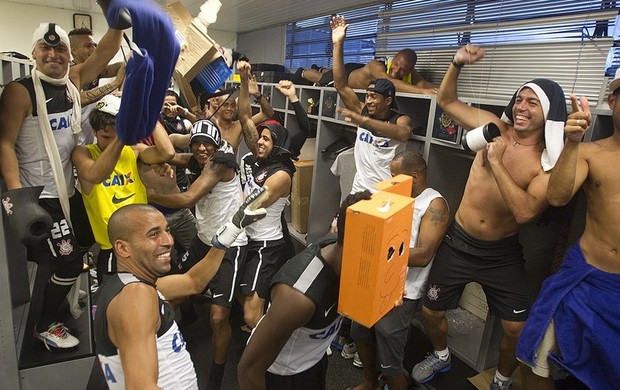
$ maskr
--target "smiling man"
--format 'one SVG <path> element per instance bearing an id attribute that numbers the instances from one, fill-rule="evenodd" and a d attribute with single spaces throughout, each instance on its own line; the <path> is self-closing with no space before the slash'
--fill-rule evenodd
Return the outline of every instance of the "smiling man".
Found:
<path id="1" fill-rule="evenodd" d="M 231 245 L 246 226 L 264 217 L 265 209 L 258 209 L 266 191 L 261 191 L 248 198 L 221 227 L 214 236 L 213 246 L 188 273 L 161 277 L 170 270 L 171 251 L 173 243 L 165 216 L 151 206 L 134 204 L 123 207 L 112 214 L 108 226 L 109 238 L 118 261 L 118 273 L 98 290 L 94 298 L 94 305 L 92 311 L 97 352 L 105 378 L 110 389 L 198 389 L 195 371 L 183 338 L 174 319 L 174 312 L 169 302 L 177 302 L 202 291 L 217 272 L 227 247 Z"/>
<path id="2" fill-rule="evenodd" d="M 421 383 L 431 380 L 436 373 L 449 371 L 450 367 L 450 355 L 447 343 L 448 325 L 444 311 L 456 308 L 465 284 L 474 281 L 482 284 L 491 314 L 499 315 L 504 333 L 500 345 L 498 368 L 490 390 L 503 390 L 512 388 L 510 378 L 517 365 L 515 351 L 518 339 L 529 313 L 531 302 L 521 246 L 518 239 L 519 225 L 532 221 L 548 206 L 546 195 L 549 178 L 549 172 L 556 162 L 562 147 L 563 128 L 567 115 L 565 96 L 561 87 L 549 79 L 536 79 L 525 83 L 515 92 L 501 119 L 492 113 L 466 104 L 457 98 L 457 79 L 461 68 L 467 64 L 473 64 L 484 57 L 485 51 L 476 45 L 465 45 L 457 51 L 439 89 L 438 103 L 444 111 L 466 129 L 472 129 L 493 122 L 502 133 L 475 155 L 461 202 L 438 250 L 428 280 L 428 287 L 422 312 L 425 329 L 435 351 L 413 368 L 412 377 Z"/>
<path id="3" fill-rule="evenodd" d="M 375 184 L 391 177 L 389 166 L 395 155 L 405 150 L 405 146 L 411 135 L 411 119 L 407 116 L 397 112 L 398 107 L 395 98 L 396 90 L 393 83 L 386 78 L 380 78 L 368 83 L 365 101 L 361 102 L 349 84 L 345 71 L 343 56 L 343 49 L 347 26 L 343 16 L 334 16 L 331 21 L 333 48 L 334 78 L 334 85 L 346 107 L 336 109 L 340 114 L 344 116 L 346 121 L 354 123 L 358 126 L 355 144 L 355 161 L 356 171 L 351 192 L 359 192 L 365 190 L 376 192 Z"/>
<path id="4" fill-rule="evenodd" d="M 60 321 L 58 310 L 83 269 L 82 256 L 71 221 L 70 200 L 75 194 L 73 168 L 70 157 L 75 144 L 75 135 L 80 132 L 81 113 L 79 87 L 95 79 L 118 50 L 122 36 L 122 30 L 111 29 L 104 35 L 99 46 L 84 63 L 70 67 L 70 43 L 66 32 L 56 23 L 42 23 L 33 33 L 32 57 L 35 65 L 31 76 L 11 82 L 3 89 L 0 104 L 0 173 L 9 190 L 41 186 L 45 187 L 37 202 L 52 216 L 53 224 L 48 236 L 27 246 L 29 260 L 44 263 L 53 262 L 54 272 L 44 289 L 41 316 L 36 326 L 34 336 L 45 343 L 46 347 L 63 349 L 78 346 L 79 340 L 70 334 Z"/>

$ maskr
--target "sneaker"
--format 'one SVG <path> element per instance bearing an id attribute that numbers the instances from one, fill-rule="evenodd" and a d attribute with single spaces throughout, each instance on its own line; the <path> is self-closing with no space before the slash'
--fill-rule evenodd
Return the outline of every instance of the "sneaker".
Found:
<path id="1" fill-rule="evenodd" d="M 419 363 L 414 366 L 411 373 L 414 380 L 419 383 L 424 383 L 430 381 L 434 377 L 436 373 L 444 373 L 450 370 L 451 366 L 451 359 L 449 356 L 448 360 L 444 361 L 439 358 L 436 353 L 428 353 L 425 359 Z"/>
<path id="2" fill-rule="evenodd" d="M 331 356 L 333 352 L 332 351 L 331 347 L 328 346 L 328 347 L 326 352 L 327 356 Z"/>
<path id="3" fill-rule="evenodd" d="M 360 368 L 363 368 L 363 365 L 359 357 L 359 355 L 356 351 L 353 358 L 353 366 Z"/>
<path id="4" fill-rule="evenodd" d="M 35 330 L 34 335 L 35 338 L 43 342 L 47 349 L 51 351 L 50 347 L 58 349 L 66 349 L 75 347 L 79 344 L 79 340 L 70 334 L 67 328 L 60 321 L 49 325 L 48 329 L 45 331 L 40 333 Z"/>
<path id="5" fill-rule="evenodd" d="M 334 338 L 334 339 L 331 343 L 331 347 L 336 350 L 341 352 L 344 346 L 347 342 L 347 338 L 345 336 L 339 335 Z"/>
<path id="6" fill-rule="evenodd" d="M 345 344 L 342 349 L 341 356 L 346 359 L 353 359 L 356 353 L 356 346 L 354 342 L 350 342 L 350 343 Z"/>
<path id="7" fill-rule="evenodd" d="M 513 389 L 511 381 L 506 381 L 501 383 L 501 384 L 494 380 L 490 385 L 490 390 L 511 390 Z"/>

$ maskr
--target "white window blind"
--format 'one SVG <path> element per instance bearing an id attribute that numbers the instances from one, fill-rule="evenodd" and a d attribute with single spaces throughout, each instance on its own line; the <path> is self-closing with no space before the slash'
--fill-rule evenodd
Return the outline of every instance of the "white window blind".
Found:
<path id="1" fill-rule="evenodd" d="M 594 102 L 606 86 L 605 69 L 614 67 L 608 57 L 613 59 L 613 38 L 608 36 L 613 32 L 618 11 L 614 0 L 530 0 L 410 0 L 387 3 L 379 13 L 380 20 L 377 33 L 377 56 L 391 55 L 404 48 L 413 48 L 418 55 L 417 71 L 438 86 L 452 57 L 459 46 L 470 42 L 485 47 L 488 55 L 480 62 L 463 68 L 459 81 L 459 96 L 474 98 L 483 102 L 487 100 L 507 102 L 517 88 L 525 81 L 540 77 L 553 79 L 562 85 L 566 93 L 572 92 L 585 95 Z"/>
<path id="2" fill-rule="evenodd" d="M 293 71 L 299 67 L 309 68 L 313 64 L 324 67 L 332 67 L 332 46 L 330 22 L 331 15 L 324 16 L 295 22 L 287 24 L 285 66 Z M 374 58 L 376 33 L 377 29 L 379 5 L 375 5 L 342 12 L 350 26 L 347 31 L 347 36 L 344 47 L 345 62 L 367 63 Z"/>

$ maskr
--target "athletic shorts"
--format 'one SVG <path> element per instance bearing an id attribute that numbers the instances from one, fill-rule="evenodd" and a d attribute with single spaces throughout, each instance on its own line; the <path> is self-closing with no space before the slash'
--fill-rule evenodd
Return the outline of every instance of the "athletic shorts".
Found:
<path id="1" fill-rule="evenodd" d="M 226 252 L 219 268 L 212 280 L 208 284 L 206 289 L 210 289 L 212 296 L 211 303 L 222 307 L 231 308 L 235 290 L 240 272 L 243 268 L 246 256 L 246 247 L 231 246 Z M 203 243 L 197 235 L 193 240 L 189 250 L 187 258 L 182 262 L 183 272 L 187 272 L 192 267 L 205 257 L 212 247 Z"/>
<path id="2" fill-rule="evenodd" d="M 240 282 L 241 291 L 244 295 L 249 296 L 256 292 L 261 299 L 269 299 L 269 288 L 274 275 L 287 260 L 286 247 L 284 239 L 269 241 L 250 241 L 247 247 L 248 249 L 244 272 Z"/>
<path id="3" fill-rule="evenodd" d="M 473 281 L 478 282 L 484 290 L 491 314 L 496 314 L 505 320 L 522 322 L 526 320 L 531 307 L 531 299 L 529 295 L 528 280 L 524 267 L 522 249 L 517 236 L 513 236 L 496 241 L 482 241 L 471 237 L 454 221 L 450 226 L 435 256 L 427 284 L 427 292 L 423 301 L 424 305 L 431 310 L 442 311 L 457 308 L 461 295 L 466 284 Z"/>
<path id="4" fill-rule="evenodd" d="M 334 81 L 333 70 L 328 71 L 323 73 L 320 80 L 318 84 L 322 86 L 332 86 Z M 345 63 L 345 71 L 347 79 L 352 71 L 362 68 L 366 65 L 365 64 L 357 63 Z"/>
<path id="5" fill-rule="evenodd" d="M 74 232 L 80 246 L 85 251 L 95 244 L 95 238 L 83 201 L 81 193 L 76 189 L 74 196 L 70 198 L 71 220 Z"/>
<path id="6" fill-rule="evenodd" d="M 58 265 L 64 266 L 71 264 L 71 275 L 63 275 L 67 277 L 78 276 L 82 270 L 82 254 L 80 247 L 73 230 L 66 221 L 59 199 L 55 198 L 40 198 L 38 201 L 39 205 L 51 216 L 53 223 L 48 235 L 35 244 L 30 245 L 26 245 L 27 250 L 28 260 L 39 263 L 52 262 Z M 80 196 L 78 192 L 75 196 Z"/>
<path id="7" fill-rule="evenodd" d="M 382 374 L 386 376 L 393 376 L 400 375 L 404 371 L 403 362 L 405 355 L 405 347 L 407 343 L 411 326 L 412 319 L 419 300 L 404 299 L 401 306 L 395 307 L 382 318 L 372 327 L 368 328 L 354 321 L 351 326 L 351 335 L 354 341 L 360 341 L 376 346 L 376 358 Z"/>
<path id="8" fill-rule="evenodd" d="M 326 379 L 328 364 L 327 354 L 325 354 L 322 359 L 309 369 L 297 374 L 288 376 L 278 375 L 267 371 L 265 375 L 266 387 L 267 390 L 280 390 L 284 389 L 291 390 L 322 390 L 326 389 Z"/>

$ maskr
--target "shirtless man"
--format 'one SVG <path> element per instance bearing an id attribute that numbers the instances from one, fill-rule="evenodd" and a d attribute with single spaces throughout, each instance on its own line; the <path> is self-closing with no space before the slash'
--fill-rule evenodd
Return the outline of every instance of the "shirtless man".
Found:
<path id="1" fill-rule="evenodd" d="M 401 92 L 425 94 L 437 94 L 437 88 L 431 83 L 425 80 L 415 69 L 415 65 L 417 61 L 417 56 L 414 50 L 410 49 L 403 49 L 396 54 L 387 64 L 377 60 L 372 60 L 365 65 L 350 63 L 345 64 L 345 68 L 348 78 L 348 83 L 351 88 L 358 89 L 365 89 L 373 81 L 380 78 L 388 78 L 394 85 L 397 92 Z M 332 85 L 335 79 L 333 70 L 327 70 L 301 69 L 300 76 L 309 81 L 322 85 Z M 332 18 L 332 27 L 334 19 L 340 21 L 345 25 L 345 21 L 344 16 L 337 15 Z M 346 35 L 346 24 L 344 33 L 342 37 L 343 42 Z"/>
<path id="2" fill-rule="evenodd" d="M 558 272 L 546 280 L 529 316 L 518 345 L 517 356 L 522 363 L 521 368 L 525 388 L 540 389 L 555 389 L 554 382 L 549 376 L 550 365 L 547 359 L 567 371 L 591 389 L 606 389 L 615 388 L 620 380 L 620 359 L 617 353 L 618 349 L 620 314 L 620 256 L 618 252 L 618 238 L 620 234 L 620 213 L 617 205 L 620 200 L 620 175 L 616 168 L 620 162 L 620 72 L 616 72 L 616 77 L 611 83 L 609 89 L 608 104 L 612 111 L 613 133 L 610 137 L 582 144 L 581 140 L 591 120 L 588 102 L 583 96 L 579 105 L 575 96 L 571 96 L 573 110 L 565 126 L 566 142 L 557 164 L 551 174 L 547 195 L 548 202 L 554 206 L 564 206 L 581 187 L 585 192 L 587 207 L 585 230 L 576 244 L 567 251 L 565 259 Z"/>
<path id="3" fill-rule="evenodd" d="M 448 324 L 445 315 L 446 310 L 456 308 L 465 284 L 474 280 L 482 285 L 489 304 L 490 312 L 499 316 L 504 333 L 501 341 L 498 369 L 490 389 L 511 389 L 510 377 L 517 365 L 515 351 L 519 335 L 527 318 L 531 304 L 521 248 L 518 239 L 519 225 L 533 220 L 547 207 L 546 194 L 550 169 L 555 161 L 545 149 L 544 136 L 551 142 L 549 131 L 563 125 L 567 115 L 564 93 L 559 85 L 549 80 L 541 79 L 532 80 L 519 88 L 506 108 L 501 120 L 494 114 L 468 105 L 457 98 L 457 79 L 462 65 L 475 63 L 485 56 L 485 51 L 474 45 L 466 45 L 457 51 L 439 89 L 438 100 L 440 107 L 466 129 L 472 129 L 491 122 L 498 126 L 502 134 L 477 153 L 471 167 L 464 194 L 454 220 L 437 252 L 428 280 L 428 286 L 422 311 L 424 326 L 435 351 L 413 368 L 412 376 L 419 383 L 430 381 L 437 372 L 447 372 L 450 368 L 450 355 L 447 343 Z"/>

